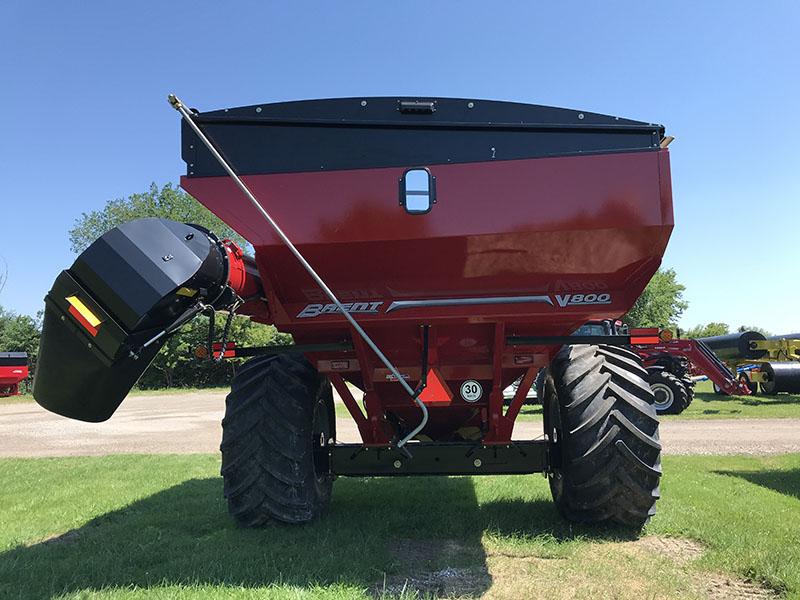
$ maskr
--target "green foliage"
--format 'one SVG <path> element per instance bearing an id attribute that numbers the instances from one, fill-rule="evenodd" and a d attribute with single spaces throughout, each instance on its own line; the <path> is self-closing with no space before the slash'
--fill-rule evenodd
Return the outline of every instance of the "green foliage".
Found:
<path id="1" fill-rule="evenodd" d="M 654 275 L 630 311 L 621 319 L 631 327 L 655 327 L 666 328 L 675 326 L 679 317 L 688 306 L 682 297 L 685 287 L 676 281 L 676 272 L 672 269 L 659 269 Z"/>
<path id="2" fill-rule="evenodd" d="M 29 360 L 29 372 L 33 376 L 39 346 L 40 330 L 40 323 L 28 315 L 19 315 L 12 311 L 6 311 L 0 306 L 0 351 L 9 352 L 26 352 Z"/>
<path id="3" fill-rule="evenodd" d="M 773 334 L 767 330 L 756 326 L 741 325 L 737 328 L 737 332 L 741 332 L 754 331 L 758 332 L 768 338 L 772 336 Z"/>
<path id="4" fill-rule="evenodd" d="M 718 322 L 711 322 L 704 325 L 701 324 L 691 328 L 680 335 L 686 338 L 692 339 L 724 335 L 730 333 L 729 327 L 726 323 Z"/>
<path id="5" fill-rule="evenodd" d="M 209 358 L 200 359 L 193 352 L 199 346 L 205 346 L 208 340 L 209 318 L 205 316 L 199 316 L 185 326 L 169 339 L 137 384 L 138 389 L 153 389 L 177 387 L 210 387 L 227 386 L 239 365 L 247 359 L 225 359 L 219 363 L 215 363 Z M 281 334 L 272 326 L 255 323 L 244 317 L 233 318 L 229 332 L 228 341 L 233 341 L 238 346 L 246 347 L 291 344 L 291 337 L 287 334 Z M 225 321 L 228 315 L 218 314 L 215 319 L 215 342 L 221 342 Z"/>
<path id="6" fill-rule="evenodd" d="M 78 253 L 84 250 L 99 237 L 115 227 L 132 220 L 149 217 L 159 217 L 181 222 L 199 225 L 215 233 L 218 237 L 231 239 L 244 248 L 249 247 L 246 241 L 222 221 L 188 194 L 169 183 L 160 188 L 153 182 L 149 190 L 142 194 L 134 194 L 129 197 L 108 201 L 102 210 L 84 213 L 76 220 L 72 229 L 68 232 L 72 251 Z"/>

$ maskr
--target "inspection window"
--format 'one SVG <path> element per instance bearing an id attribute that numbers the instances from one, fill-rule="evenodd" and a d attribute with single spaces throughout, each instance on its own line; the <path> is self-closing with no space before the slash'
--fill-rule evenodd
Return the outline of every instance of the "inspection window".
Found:
<path id="1" fill-rule="evenodd" d="M 427 168 L 413 168 L 405 171 L 402 178 L 399 180 L 400 204 L 410 214 L 424 214 L 430 211 L 432 207 L 436 202 L 436 193 L 435 178 Z"/>

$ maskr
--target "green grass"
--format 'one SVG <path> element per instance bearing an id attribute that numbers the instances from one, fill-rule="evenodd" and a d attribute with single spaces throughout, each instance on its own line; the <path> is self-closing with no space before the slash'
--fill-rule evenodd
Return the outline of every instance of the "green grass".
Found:
<path id="1" fill-rule="evenodd" d="M 238 527 L 226 513 L 217 455 L 173 455 L 0 460 L 0 598 L 50 599 L 75 598 L 363 598 L 365 590 L 445 568 L 460 569 L 473 584 L 466 597 L 518 598 L 527 596 L 612 598 L 701 597 L 697 587 L 711 572 L 749 579 L 792 598 L 800 598 L 800 454 L 771 457 L 664 457 L 663 500 L 644 535 L 686 538 L 698 542 L 706 550 L 698 559 L 681 564 L 642 548 L 625 530 L 570 525 L 559 518 L 550 499 L 546 481 L 540 476 L 368 479 L 338 479 L 329 513 L 321 520 L 305 526 L 273 526 L 254 531 Z"/>
<path id="2" fill-rule="evenodd" d="M 518 421 L 542 421 L 542 406 L 538 404 L 524 404 L 521 409 L 517 418 Z"/>
<path id="3" fill-rule="evenodd" d="M 772 396 L 764 395 L 760 393 L 749 396 L 730 396 L 714 394 L 711 381 L 697 382 L 695 397 L 692 403 L 681 415 L 664 417 L 670 419 L 678 418 L 689 419 L 751 418 L 800 418 L 800 395 L 782 393 Z"/>
<path id="4" fill-rule="evenodd" d="M 345 405 L 341 402 L 336 402 L 334 405 L 335 409 L 335 413 L 337 418 L 346 419 L 351 419 L 352 417 L 349 411 Z"/>

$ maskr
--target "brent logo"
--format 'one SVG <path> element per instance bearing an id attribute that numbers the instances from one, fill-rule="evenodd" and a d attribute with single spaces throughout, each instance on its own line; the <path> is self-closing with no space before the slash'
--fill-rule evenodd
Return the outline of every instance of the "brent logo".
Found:
<path id="1" fill-rule="evenodd" d="M 309 318 L 316 317 L 323 314 L 331 314 L 342 313 L 336 304 L 315 304 L 309 304 L 298 314 L 296 318 Z M 350 313 L 371 314 L 378 314 L 378 308 L 384 303 L 380 301 L 378 302 L 363 302 L 343 303 L 342 306 L 346 312 Z"/>
<path id="2" fill-rule="evenodd" d="M 581 305 L 611 304 L 611 295 L 607 293 L 596 294 L 593 293 L 589 294 L 576 294 L 554 295 L 559 306 L 561 307 Z"/>

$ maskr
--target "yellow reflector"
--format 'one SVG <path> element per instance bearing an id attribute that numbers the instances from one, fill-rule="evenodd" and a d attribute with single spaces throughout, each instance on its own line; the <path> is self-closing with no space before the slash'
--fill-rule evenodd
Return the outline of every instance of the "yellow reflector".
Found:
<path id="1" fill-rule="evenodd" d="M 181 288 L 177 290 L 176 294 L 188 297 L 193 297 L 196 293 L 197 295 L 198 290 L 188 288 L 184 287 L 181 287 Z"/>
<path id="2" fill-rule="evenodd" d="M 659 335 L 659 338 L 664 342 L 670 342 L 673 338 L 673 332 L 670 330 L 662 330 Z"/>
<path id="3" fill-rule="evenodd" d="M 97 327 L 101 322 L 99 318 L 93 314 L 89 308 L 76 296 L 72 296 L 65 298 L 75 310 L 93 327 Z"/>

